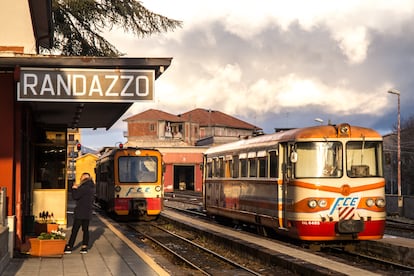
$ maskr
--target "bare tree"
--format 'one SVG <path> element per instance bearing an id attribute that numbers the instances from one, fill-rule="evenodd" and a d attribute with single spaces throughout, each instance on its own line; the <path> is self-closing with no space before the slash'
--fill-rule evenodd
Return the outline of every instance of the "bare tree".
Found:
<path id="1" fill-rule="evenodd" d="M 152 12 L 146 9 L 139 1 L 133 0 L 52 0 L 52 8 L 55 34 L 52 51 L 58 52 L 62 55 L 75 56 L 106 56 L 113 57 L 122 55 L 117 49 L 102 36 L 103 32 L 117 26 L 121 27 L 126 32 L 130 32 L 139 37 L 148 36 L 157 33 L 171 31 L 182 25 L 181 21 L 170 19 L 166 17 Z"/>
<path id="2" fill-rule="evenodd" d="M 414 116 L 411 116 L 409 119 L 403 120 L 401 128 L 401 173 L 403 193 L 407 195 L 413 195 L 414 193 L 414 142 L 413 138 L 414 136 Z"/>

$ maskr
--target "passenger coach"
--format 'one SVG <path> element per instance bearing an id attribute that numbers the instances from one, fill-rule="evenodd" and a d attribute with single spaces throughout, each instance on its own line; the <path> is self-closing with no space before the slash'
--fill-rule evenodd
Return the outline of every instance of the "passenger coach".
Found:
<path id="1" fill-rule="evenodd" d="M 385 205 L 382 151 L 382 138 L 375 130 L 345 124 L 319 126 L 297 129 L 260 136 L 210 148 L 205 154 L 204 178 L 205 182 L 203 194 L 205 208 L 208 214 L 217 217 L 222 217 L 256 225 L 263 230 L 270 227 L 278 232 L 300 240 L 313 241 L 346 240 L 366 240 L 382 238 L 385 224 Z"/>

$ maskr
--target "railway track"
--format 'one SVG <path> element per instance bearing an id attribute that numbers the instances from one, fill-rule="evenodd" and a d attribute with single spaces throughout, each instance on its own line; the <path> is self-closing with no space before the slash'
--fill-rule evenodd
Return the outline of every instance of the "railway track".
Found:
<path id="1" fill-rule="evenodd" d="M 367 269 L 375 267 L 377 271 L 381 272 L 387 271 L 387 275 L 413 275 L 411 274 L 414 270 L 414 267 L 409 266 L 398 263 L 391 260 L 387 260 L 379 256 L 373 256 L 357 252 L 356 252 L 354 246 L 342 248 L 329 247 L 324 250 L 319 254 L 326 255 L 326 258 L 334 257 L 346 260 L 348 262 L 358 264 L 361 268 L 365 268 Z M 190 210 L 183 210 L 179 208 L 169 207 L 172 210 L 192 216 L 198 216 L 199 219 L 204 219 L 203 214 Z"/>
<path id="2" fill-rule="evenodd" d="M 326 254 L 330 257 L 334 256 L 345 260 L 349 262 L 357 264 L 360 266 L 369 269 L 370 267 L 372 271 L 377 271 L 386 275 L 413 275 L 414 267 L 408 266 L 385 259 L 380 256 L 372 256 L 365 254 L 354 251 L 356 250 L 352 250 L 341 248 L 328 248 L 330 249 L 324 250 L 324 254 Z"/>
<path id="3" fill-rule="evenodd" d="M 409 266 L 386 259 L 377 255 L 363 254 L 354 250 L 350 251 L 346 251 L 342 249 L 339 251 L 335 249 L 335 254 L 331 254 L 330 251 L 321 252 L 321 255 L 325 255 L 327 259 L 332 255 L 336 258 L 343 259 L 347 262 L 355 264 L 362 268 L 378 272 L 385 275 L 411 275 L 413 268 Z M 167 204 L 171 210 L 178 211 L 182 213 L 190 213 L 191 216 L 198 216 L 199 220 L 204 214 L 195 210 L 193 204 L 194 200 L 186 201 L 186 198 L 178 198 L 178 197 L 172 201 L 177 204 Z M 413 228 L 412 224 L 403 224 L 399 222 L 387 221 L 387 229 L 393 229 L 402 236 L 412 238 Z M 407 233 L 405 235 L 401 233 Z"/>
<path id="4" fill-rule="evenodd" d="M 195 242 L 184 236 L 173 232 L 161 226 L 154 223 L 149 223 L 145 224 L 129 224 L 129 227 L 135 230 L 142 236 L 167 252 L 167 253 L 172 255 L 176 262 L 180 262 L 184 265 L 194 270 L 201 275 L 266 275 L 265 271 L 255 271 L 219 253 L 207 248 L 203 245 Z M 284 272 L 284 273 L 278 275 L 286 275 L 291 273 Z"/>
<path id="5" fill-rule="evenodd" d="M 190 193 L 172 193 L 166 195 L 166 199 L 177 204 L 173 206 L 167 205 L 168 207 L 178 209 L 176 210 L 182 209 L 188 212 L 195 212 L 201 214 L 202 204 L 202 198 L 200 194 Z M 400 219 L 395 219 L 392 217 L 387 217 L 386 223 L 385 234 L 408 238 L 410 239 L 414 239 L 414 225 L 411 220 L 407 221 Z"/>
<path id="6" fill-rule="evenodd" d="M 414 239 L 414 226 L 412 223 L 408 222 L 404 222 L 390 218 L 386 220 L 386 226 L 385 230 L 386 234 L 391 235 L 403 237 L 411 239 Z"/>

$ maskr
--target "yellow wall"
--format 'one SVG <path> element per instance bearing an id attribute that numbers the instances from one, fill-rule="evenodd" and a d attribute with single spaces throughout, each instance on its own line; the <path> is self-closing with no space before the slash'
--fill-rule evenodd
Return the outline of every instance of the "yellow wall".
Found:
<path id="1" fill-rule="evenodd" d="M 96 160 L 99 158 L 96 155 L 88 153 L 83 155 L 76 159 L 76 183 L 79 183 L 82 173 L 87 172 L 90 174 L 94 182 L 95 182 L 96 178 L 95 174 Z"/>
<path id="2" fill-rule="evenodd" d="M 39 189 L 37 190 L 33 190 L 33 215 L 35 216 L 35 220 L 40 220 L 39 213 L 45 211 L 49 212 L 49 214 L 53 213 L 55 222 L 61 225 L 67 225 L 66 218 L 66 205 L 67 191 L 64 189 Z"/>

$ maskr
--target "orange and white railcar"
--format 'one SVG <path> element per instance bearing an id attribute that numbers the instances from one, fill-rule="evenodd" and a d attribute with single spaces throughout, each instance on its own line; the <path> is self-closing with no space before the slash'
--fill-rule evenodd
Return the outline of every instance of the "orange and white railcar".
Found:
<path id="1" fill-rule="evenodd" d="M 205 153 L 203 196 L 205 209 L 209 215 L 254 224 L 260 227 L 274 229 L 278 232 L 299 240 L 312 241 L 366 240 L 383 238 L 385 223 L 385 203 L 383 169 L 382 136 L 374 130 L 344 123 L 337 125 L 327 125 L 296 129 L 242 140 L 210 148 Z"/>

